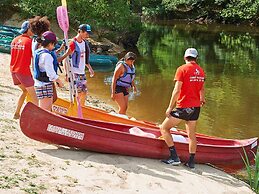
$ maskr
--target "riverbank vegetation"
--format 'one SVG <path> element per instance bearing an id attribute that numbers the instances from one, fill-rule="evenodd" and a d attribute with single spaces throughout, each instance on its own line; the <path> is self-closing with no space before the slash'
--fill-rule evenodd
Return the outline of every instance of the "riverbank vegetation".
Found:
<path id="1" fill-rule="evenodd" d="M 255 154 L 254 155 L 255 164 L 253 167 L 250 163 L 247 154 L 244 149 L 244 153 L 245 157 L 242 157 L 243 160 L 245 164 L 246 168 L 247 175 L 248 177 L 248 181 L 251 188 L 258 194 L 259 194 L 259 149 L 257 149 L 257 153 Z"/>
<path id="2" fill-rule="evenodd" d="M 251 0 L 212 0 L 208 1 L 202 0 L 146 0 L 143 6 L 142 10 L 145 17 L 152 17 L 166 19 L 185 19 L 194 20 L 198 22 L 205 23 L 215 22 L 222 23 L 229 23 L 234 24 L 245 23 L 249 23 L 253 25 L 259 25 L 259 2 Z"/>
<path id="3" fill-rule="evenodd" d="M 213 0 L 209 1 L 199 0 L 118 0 L 74 0 L 72 1 L 68 0 L 69 14 L 71 26 L 75 28 L 81 23 L 89 23 L 93 28 L 98 37 L 106 37 L 117 43 L 122 43 L 124 47 L 128 47 L 135 46 L 141 31 L 141 18 L 147 20 L 153 21 L 158 19 L 162 19 L 166 20 L 171 19 L 183 19 L 200 23 L 212 23 L 212 22 L 233 24 L 248 23 L 255 26 L 259 24 L 259 2 L 250 0 Z M 55 0 L 49 0 L 46 4 L 46 0 L 38 0 L 36 4 L 34 0 L 11 0 L 6 3 L 3 0 L 0 4 L 2 9 L 1 14 L 1 18 L 6 18 L 8 14 L 2 14 L 5 13 L 13 13 L 14 10 L 19 11 L 22 16 L 26 18 L 36 15 L 46 15 L 52 20 L 56 20 L 56 10 L 57 6 L 61 5 L 61 1 Z"/>

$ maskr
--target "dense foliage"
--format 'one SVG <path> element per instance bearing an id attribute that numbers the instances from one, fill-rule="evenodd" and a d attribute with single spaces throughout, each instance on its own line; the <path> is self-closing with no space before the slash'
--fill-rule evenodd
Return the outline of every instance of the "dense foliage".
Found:
<path id="1" fill-rule="evenodd" d="M 75 28 L 81 23 L 89 23 L 100 38 L 101 37 L 105 36 L 116 42 L 120 42 L 125 45 L 136 44 L 141 30 L 141 23 L 140 16 L 146 19 L 184 19 L 195 20 L 198 22 L 206 23 L 216 21 L 216 22 L 233 23 L 237 24 L 244 22 L 248 22 L 254 25 L 259 25 L 259 1 L 251 0 L 67 0 L 68 7 L 71 26 Z M 1 12 L 2 18 L 6 18 L 8 14 L 2 14 L 5 13 L 11 13 L 12 8 L 19 7 L 22 14 L 26 17 L 30 17 L 36 15 L 46 15 L 52 20 L 56 20 L 56 10 L 57 6 L 61 5 L 61 0 L 6 0 L 0 0 Z"/>
<path id="2" fill-rule="evenodd" d="M 126 0 L 72 0 L 67 0 L 68 11 L 69 11 L 70 22 L 72 26 L 77 27 L 81 23 L 88 23 L 92 26 L 94 31 L 101 36 L 109 32 L 114 32 L 118 34 L 125 34 L 130 32 L 139 33 L 141 25 L 140 18 L 131 10 L 130 5 Z M 35 0 L 21 0 L 19 4 L 23 14 L 24 14 L 28 17 L 35 15 L 47 15 L 51 19 L 56 20 L 56 8 L 61 5 L 61 0 L 49 0 L 46 4 L 46 0 L 37 0 L 37 3 L 35 5 Z"/>
<path id="3" fill-rule="evenodd" d="M 17 4 L 18 0 L 0 0 L 0 22 L 5 21 L 5 19 L 7 19 L 13 15 L 11 14 L 13 14 L 18 11 L 18 7 Z M 7 10 L 9 11 L 6 11 Z"/>
<path id="4" fill-rule="evenodd" d="M 152 0 L 148 1 L 146 0 L 144 6 L 143 10 L 147 17 L 161 14 L 163 12 L 167 17 L 171 18 L 175 18 L 196 19 L 202 18 L 207 21 L 208 19 L 221 22 L 234 23 L 240 23 L 246 21 L 253 23 L 259 24 L 259 1 L 251 0 Z M 160 10 L 158 14 L 153 11 L 160 7 L 159 10 Z"/>

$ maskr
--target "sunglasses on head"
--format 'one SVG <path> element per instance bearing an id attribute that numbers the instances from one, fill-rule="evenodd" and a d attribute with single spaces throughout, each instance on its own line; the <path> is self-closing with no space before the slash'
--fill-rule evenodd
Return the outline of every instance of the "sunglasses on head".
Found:
<path id="1" fill-rule="evenodd" d="M 136 60 L 132 57 L 128 57 L 130 58 L 127 58 L 127 60 Z"/>

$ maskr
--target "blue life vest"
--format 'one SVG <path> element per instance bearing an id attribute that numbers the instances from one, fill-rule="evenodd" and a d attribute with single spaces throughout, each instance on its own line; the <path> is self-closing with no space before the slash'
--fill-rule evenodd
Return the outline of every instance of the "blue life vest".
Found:
<path id="1" fill-rule="evenodd" d="M 79 65 L 81 54 L 80 48 L 77 41 L 76 40 L 75 38 L 73 41 L 73 42 L 75 45 L 75 49 L 72 55 L 72 63 L 73 67 L 78 68 L 79 68 Z M 89 64 L 90 50 L 90 48 L 87 41 L 83 40 L 85 43 L 85 64 Z"/>
<path id="2" fill-rule="evenodd" d="M 40 81 L 45 82 L 52 82 L 49 79 L 49 78 L 46 73 L 47 72 L 41 72 L 39 68 L 39 59 L 41 54 L 45 53 L 49 53 L 53 58 L 53 66 L 56 73 L 57 73 L 58 67 L 58 62 L 56 54 L 54 51 L 49 51 L 46 49 L 39 49 L 35 51 L 34 66 L 34 78 Z"/>
<path id="3" fill-rule="evenodd" d="M 122 64 L 124 65 L 126 71 L 124 72 L 123 76 L 118 79 L 117 78 L 116 85 L 120 86 L 125 87 L 127 88 L 132 86 L 132 83 L 135 77 L 135 67 L 133 66 L 132 68 L 127 65 L 124 61 L 119 61 L 117 64 L 117 65 Z"/>

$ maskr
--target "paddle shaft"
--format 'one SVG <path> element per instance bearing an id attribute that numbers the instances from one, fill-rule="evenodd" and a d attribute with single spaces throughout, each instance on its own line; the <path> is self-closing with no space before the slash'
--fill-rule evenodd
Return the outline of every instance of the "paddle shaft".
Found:
<path id="1" fill-rule="evenodd" d="M 78 110 L 77 110 L 79 118 L 80 117 L 82 117 L 82 112 L 79 98 L 76 84 L 75 77 L 72 66 L 71 56 L 67 56 L 66 59 L 66 64 L 65 64 L 67 76 L 68 76 L 68 80 L 70 85 L 69 89 L 70 91 L 70 97 L 71 105 L 77 105 Z M 57 14 L 58 22 L 60 27 L 63 31 L 64 32 L 65 46 L 67 50 L 68 48 L 68 37 L 69 21 L 67 11 L 67 7 L 63 6 L 59 6 L 57 9 Z"/>

